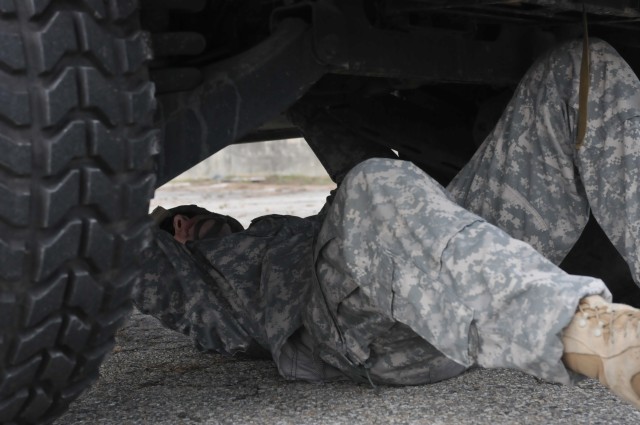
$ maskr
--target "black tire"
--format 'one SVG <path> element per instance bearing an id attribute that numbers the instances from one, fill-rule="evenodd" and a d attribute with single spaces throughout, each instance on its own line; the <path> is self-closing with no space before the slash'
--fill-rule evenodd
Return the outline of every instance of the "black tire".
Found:
<path id="1" fill-rule="evenodd" d="M 136 255 L 149 241 L 148 204 L 154 190 L 153 158 L 159 141 L 151 125 L 155 101 L 145 65 L 151 50 L 138 24 L 137 0 L 4 0 L 0 2 L 0 372 L 0 423 L 27 424 L 52 422 L 97 376 L 99 364 L 113 348 L 114 334 L 130 310 L 130 291 L 137 274 Z"/>

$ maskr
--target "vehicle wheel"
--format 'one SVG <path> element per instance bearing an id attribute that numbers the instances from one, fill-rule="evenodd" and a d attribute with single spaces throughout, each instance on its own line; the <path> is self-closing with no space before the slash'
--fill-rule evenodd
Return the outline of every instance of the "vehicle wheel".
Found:
<path id="1" fill-rule="evenodd" d="M 0 0 L 0 251 L 0 423 L 24 424 L 49 423 L 97 377 L 99 364 L 113 348 L 114 334 L 130 310 L 130 291 L 138 272 L 135 260 L 139 251 L 149 242 L 148 204 L 154 188 L 153 159 L 159 140 L 151 125 L 155 103 L 145 64 L 151 54 L 146 36 L 139 30 L 137 0 Z"/>

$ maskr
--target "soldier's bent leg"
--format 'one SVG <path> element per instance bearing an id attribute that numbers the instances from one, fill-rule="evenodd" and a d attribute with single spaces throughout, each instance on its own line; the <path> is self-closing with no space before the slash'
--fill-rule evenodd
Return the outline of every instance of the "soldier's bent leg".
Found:
<path id="1" fill-rule="evenodd" d="M 568 275 L 527 244 L 511 237 L 503 231 L 456 204 L 445 189 L 409 162 L 373 158 L 357 166 L 347 175 L 319 235 L 319 278 L 326 294 L 345 293 L 345 275 L 357 283 L 359 290 L 352 293 L 367 295 L 371 308 L 382 310 L 399 322 L 405 324 L 455 362 L 464 366 L 507 367 L 519 369 L 549 381 L 568 383 L 569 376 L 561 361 L 563 349 L 560 333 L 571 320 L 581 299 L 594 293 L 610 297 L 605 285 L 595 278 Z M 335 322 L 344 327 L 342 332 L 347 341 L 366 340 L 359 327 L 349 328 L 355 317 L 349 309 L 329 306 L 336 311 Z"/>
<path id="2" fill-rule="evenodd" d="M 511 236 L 526 241 L 555 263 L 559 263 L 577 240 L 587 221 L 590 207 L 602 228 L 625 258 L 638 282 L 639 272 L 638 246 L 640 239 L 640 83 L 631 69 L 610 45 L 600 40 L 592 40 L 590 84 L 587 133 L 582 147 L 576 146 L 579 77 L 582 47 L 582 41 L 570 42 L 555 49 L 534 64 L 523 79 L 496 127 L 473 158 L 448 187 L 458 203 L 508 232 Z"/>

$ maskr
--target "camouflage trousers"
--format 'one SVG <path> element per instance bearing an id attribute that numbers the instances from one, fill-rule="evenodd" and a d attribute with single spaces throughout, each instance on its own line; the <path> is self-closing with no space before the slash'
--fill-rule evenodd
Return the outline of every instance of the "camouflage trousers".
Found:
<path id="1" fill-rule="evenodd" d="M 312 299 L 305 324 L 320 346 L 323 359 L 339 368 L 364 364 L 382 382 L 403 383 L 427 382 L 460 373 L 447 359 L 463 366 L 515 368 L 552 382 L 568 383 L 570 378 L 561 361 L 563 346 L 559 336 L 574 314 L 580 298 L 597 293 L 611 299 L 605 285 L 596 278 L 569 275 L 556 267 L 576 241 L 586 223 L 590 208 L 610 239 L 626 259 L 637 281 L 640 269 L 638 258 L 640 215 L 640 84 L 630 68 L 608 44 L 594 39 L 591 46 L 591 66 L 587 132 L 583 145 L 575 146 L 581 42 L 572 42 L 559 47 L 532 65 L 496 127 L 468 165 L 459 173 L 446 190 L 408 162 L 372 158 L 355 167 L 343 180 L 319 236 L 315 253 L 319 288 Z M 397 324 L 423 339 L 428 345 L 393 343 L 393 329 Z M 430 371 L 419 365 L 426 356 L 432 360 Z M 424 375 L 417 381 L 410 378 L 412 368 Z M 338 331 L 321 324 L 329 321 Z M 407 379 L 391 376 L 404 373 Z"/>
<path id="2" fill-rule="evenodd" d="M 448 189 L 459 204 L 508 232 L 512 236 L 527 242 L 552 261 L 558 264 L 575 243 L 587 222 L 590 209 L 600 225 L 630 267 L 637 284 L 640 280 L 640 83 L 633 71 L 611 46 L 601 40 L 592 40 L 587 132 L 582 146 L 576 147 L 579 77 L 582 45 L 578 40 L 557 48 L 541 59 L 526 74 L 495 128 L 469 163 L 449 185 Z"/>

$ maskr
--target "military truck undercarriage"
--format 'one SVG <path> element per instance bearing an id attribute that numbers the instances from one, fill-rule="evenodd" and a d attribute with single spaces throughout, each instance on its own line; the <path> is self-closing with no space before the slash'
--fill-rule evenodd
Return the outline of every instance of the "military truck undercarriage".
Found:
<path id="1" fill-rule="evenodd" d="M 52 422 L 97 376 L 99 364 L 112 347 L 114 333 L 130 309 L 129 293 L 137 275 L 136 253 L 149 243 L 147 208 L 154 189 L 232 143 L 297 137 L 299 131 L 287 121 L 285 111 L 299 99 L 331 107 L 335 115 L 362 137 L 396 150 L 400 157 L 413 161 L 444 184 L 463 166 L 494 125 L 523 73 L 540 53 L 559 42 L 583 36 L 585 13 L 590 36 L 603 38 L 613 45 L 638 73 L 640 69 L 640 2 L 628 0 L 529 0 L 525 1 L 437 0 L 1 0 L 0 7 L 0 188 L 4 201 L 0 214 L 0 423 L 27 424 Z M 639 305 L 640 293 L 623 262 L 592 219 L 581 240 L 562 265 L 567 271 L 603 277 L 619 301 Z"/>

